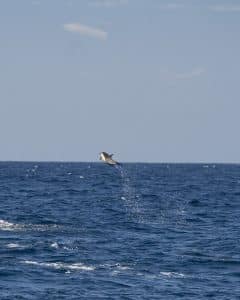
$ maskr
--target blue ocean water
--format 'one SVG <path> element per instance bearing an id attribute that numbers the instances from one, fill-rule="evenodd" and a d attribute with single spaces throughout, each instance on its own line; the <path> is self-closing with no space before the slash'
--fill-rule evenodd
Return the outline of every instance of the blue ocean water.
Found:
<path id="1" fill-rule="evenodd" d="M 169 164 L 125 164 L 117 168 L 99 163 L 2 163 L 0 165 L 0 299 L 170 299 L 240 299 L 240 165 Z"/>

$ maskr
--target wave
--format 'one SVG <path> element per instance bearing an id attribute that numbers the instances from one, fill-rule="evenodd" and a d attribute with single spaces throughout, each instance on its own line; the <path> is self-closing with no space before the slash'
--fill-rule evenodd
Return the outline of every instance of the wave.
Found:
<path id="1" fill-rule="evenodd" d="M 127 272 L 131 272 L 135 270 L 130 266 L 128 265 L 123 265 L 119 263 L 112 264 L 106 263 L 104 264 L 99 265 L 100 270 L 102 268 L 108 270 L 112 275 L 116 275 Z"/>
<path id="2" fill-rule="evenodd" d="M 118 263 L 114 264 L 104 264 L 96 266 L 90 265 L 86 265 L 82 263 L 74 263 L 54 262 L 41 262 L 29 260 L 22 261 L 22 263 L 29 265 L 59 270 L 72 271 L 93 271 L 97 269 L 102 269 L 102 268 L 110 271 L 113 275 L 124 272 L 125 271 L 129 271 L 133 270 L 133 268 L 129 266 L 125 265 L 122 265 Z"/>
<path id="3" fill-rule="evenodd" d="M 0 230 L 5 231 L 21 231 L 25 230 L 26 231 L 30 230 L 37 231 L 46 231 L 59 229 L 60 227 L 59 225 L 55 224 L 47 225 L 49 224 L 21 224 L 13 223 L 0 219 Z"/>
<path id="4" fill-rule="evenodd" d="M 186 276 L 182 273 L 174 272 L 160 272 L 161 275 L 171 278 L 182 278 Z"/>
<path id="5" fill-rule="evenodd" d="M 70 270 L 74 271 L 75 270 L 87 271 L 91 271 L 95 270 L 95 267 L 93 266 L 89 266 L 82 263 L 71 263 L 73 264 L 68 263 L 58 262 L 53 263 L 43 262 L 39 262 L 26 260 L 22 262 L 29 265 L 31 265 L 50 268 L 60 270 Z"/>
<path id="6" fill-rule="evenodd" d="M 4 220 L 0 220 L 0 230 L 9 231 L 14 231 L 22 228 L 22 226 L 21 225 L 12 223 Z"/>
<path id="7" fill-rule="evenodd" d="M 26 247 L 26 246 L 18 244 L 19 243 L 10 243 L 6 245 L 7 248 L 12 249 L 25 249 Z"/>
<path id="8" fill-rule="evenodd" d="M 148 273 L 146 274 L 142 272 L 138 272 L 137 275 L 139 276 L 143 276 L 148 279 L 151 280 L 158 280 L 163 278 L 164 277 L 170 279 L 176 279 L 185 278 L 186 276 L 185 274 L 176 272 L 163 272 L 165 271 L 161 272 L 157 274 L 150 274 Z"/>
<path id="9" fill-rule="evenodd" d="M 58 249 L 59 248 L 59 244 L 57 242 L 53 242 L 50 246 L 52 248 Z"/>

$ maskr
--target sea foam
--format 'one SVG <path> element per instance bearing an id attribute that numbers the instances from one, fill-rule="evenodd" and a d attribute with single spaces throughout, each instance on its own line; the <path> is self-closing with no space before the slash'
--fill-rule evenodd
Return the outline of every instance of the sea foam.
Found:
<path id="1" fill-rule="evenodd" d="M 21 225 L 12 223 L 4 220 L 0 220 L 0 230 L 9 231 L 13 231 L 17 229 L 20 229 L 21 227 Z"/>
<path id="2" fill-rule="evenodd" d="M 82 263 L 69 263 L 57 262 L 53 263 L 47 262 L 41 262 L 25 260 L 23 263 L 37 266 L 50 268 L 60 270 L 78 270 L 87 271 L 91 271 L 95 270 L 95 267 L 93 266 L 89 266 Z"/>

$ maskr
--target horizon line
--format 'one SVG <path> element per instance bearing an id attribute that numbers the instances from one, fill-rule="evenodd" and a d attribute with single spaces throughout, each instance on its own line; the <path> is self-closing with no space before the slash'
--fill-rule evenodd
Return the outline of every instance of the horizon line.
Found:
<path id="1" fill-rule="evenodd" d="M 234 165 L 240 164 L 240 162 L 228 162 L 220 161 L 216 162 L 202 161 L 193 161 L 187 162 L 175 161 L 170 162 L 166 161 L 159 162 L 153 161 L 122 161 L 119 163 L 124 164 L 212 164 L 210 165 L 219 164 L 217 165 L 224 164 L 232 164 L 230 165 L 236 164 Z M 87 163 L 95 163 L 104 165 L 104 163 L 100 161 L 81 161 L 73 160 L 75 161 L 67 160 L 0 160 L 0 163 Z"/>

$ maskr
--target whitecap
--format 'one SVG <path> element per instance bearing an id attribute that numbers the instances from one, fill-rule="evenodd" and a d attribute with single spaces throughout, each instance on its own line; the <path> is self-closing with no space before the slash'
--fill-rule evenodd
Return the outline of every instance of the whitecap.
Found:
<path id="1" fill-rule="evenodd" d="M 76 246 L 72 246 L 68 245 L 70 246 L 63 246 L 63 250 L 69 251 L 73 251 L 78 249 L 78 247 Z"/>
<path id="2" fill-rule="evenodd" d="M 106 264 L 103 264 L 99 265 L 99 267 L 108 269 L 112 270 L 112 273 L 116 274 L 122 272 L 120 271 L 132 270 L 133 268 L 127 265 L 121 265 L 120 263 L 112 264 L 104 263 Z"/>
<path id="3" fill-rule="evenodd" d="M 125 265 L 125 266 L 118 264 L 116 264 L 117 269 L 120 270 L 131 270 L 132 268 L 128 266 Z"/>
<path id="4" fill-rule="evenodd" d="M 22 249 L 26 247 L 24 246 L 23 246 L 17 243 L 10 243 L 6 245 L 8 247 L 6 248 L 15 249 Z"/>
<path id="5" fill-rule="evenodd" d="M 0 228 L 12 228 L 10 227 L 14 226 L 14 224 L 3 220 L 0 220 Z"/>
<path id="6" fill-rule="evenodd" d="M 186 276 L 182 273 L 172 272 L 160 272 L 161 275 L 171 278 L 173 277 L 176 278 L 182 278 Z"/>
<path id="7" fill-rule="evenodd" d="M 59 247 L 58 243 L 57 242 L 53 242 L 50 246 L 53 248 L 58 249 Z"/>
<path id="8" fill-rule="evenodd" d="M 80 270 L 91 271 L 95 270 L 95 267 L 91 266 L 88 266 L 81 263 L 74 263 L 76 264 L 69 265 L 66 267 L 72 270 Z"/>
<path id="9" fill-rule="evenodd" d="M 37 225 L 33 224 L 28 224 L 27 227 L 29 229 L 37 231 L 48 231 L 58 229 L 60 226 L 56 224 L 46 225 L 48 224 L 35 224 Z"/>
<path id="10" fill-rule="evenodd" d="M 58 262 L 53 263 L 41 262 L 31 261 L 25 260 L 27 261 L 22 261 L 26 264 L 38 266 L 43 267 L 51 268 L 61 270 L 78 270 L 87 271 L 91 271 L 95 270 L 95 267 L 93 266 L 84 265 L 83 263 L 72 263 L 74 264 Z"/>
<path id="11" fill-rule="evenodd" d="M 112 275 L 116 275 L 124 272 L 125 271 L 132 270 L 132 268 L 128 266 L 125 266 L 118 264 L 117 263 L 114 267 L 114 268 L 111 273 Z"/>
<path id="12" fill-rule="evenodd" d="M 157 280 L 161 279 L 162 276 L 166 277 L 170 279 L 171 278 L 183 278 L 187 276 L 182 273 L 174 272 L 161 272 L 157 274 L 146 274 L 141 272 L 137 272 L 138 277 L 139 276 L 143 276 L 148 279 L 149 279 L 153 280 L 151 279 Z"/>
<path id="13" fill-rule="evenodd" d="M 60 226 L 56 224 L 47 225 L 45 224 L 21 224 L 13 223 L 3 220 L 0 219 L 0 230 L 5 231 L 18 231 L 22 230 L 26 231 L 30 230 L 39 231 L 49 231 L 58 229 Z"/>
<path id="14" fill-rule="evenodd" d="M 8 222 L 9 221 L 0 220 L 0 230 L 11 231 L 13 231 L 20 228 L 21 227 L 20 225 Z"/>

